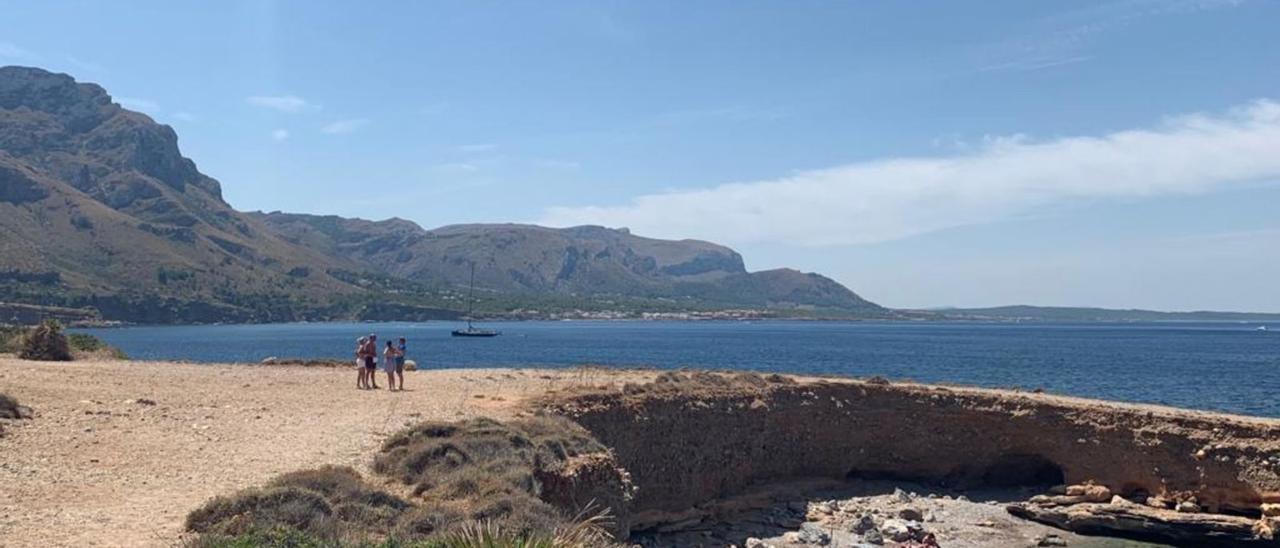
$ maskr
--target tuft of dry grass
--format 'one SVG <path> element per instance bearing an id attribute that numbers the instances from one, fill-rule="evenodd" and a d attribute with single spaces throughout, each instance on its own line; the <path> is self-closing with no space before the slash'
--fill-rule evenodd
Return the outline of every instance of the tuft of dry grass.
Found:
<path id="1" fill-rule="evenodd" d="M 26 419 L 31 418 L 31 409 L 21 405 L 12 397 L 4 393 L 0 393 L 0 418 L 7 419 Z"/>
<path id="2" fill-rule="evenodd" d="M 458 423 L 425 422 L 408 428 L 387 439 L 373 462 L 375 471 L 412 487 L 417 498 L 412 503 L 372 487 L 352 468 L 329 466 L 280 475 L 263 487 L 213 499 L 187 516 L 186 529 L 200 535 L 189 544 L 197 547 L 282 546 L 420 546 L 426 548 L 600 547 L 613 545 L 611 536 L 601 526 L 607 515 L 569 516 L 539 498 L 538 471 L 559 470 L 570 457 L 606 450 L 577 424 L 561 417 L 533 417 L 505 424 L 491 419 L 475 419 Z"/>
<path id="3" fill-rule="evenodd" d="M 551 533 L 566 522 L 566 516 L 539 498 L 536 476 L 539 471 L 558 470 L 572 456 L 601 452 L 607 450 L 579 426 L 562 417 L 533 417 L 506 424 L 483 418 L 457 423 L 422 423 L 403 430 L 385 441 L 373 464 L 374 470 L 413 487 L 415 495 L 438 504 L 455 502 L 469 520 L 498 522 L 504 529 L 527 535 Z"/>
<path id="4" fill-rule="evenodd" d="M 71 361 L 72 357 L 70 346 L 60 323 L 55 320 L 46 320 L 31 329 L 22 337 L 19 350 L 19 358 L 28 360 L 49 361 Z"/>
<path id="5" fill-rule="evenodd" d="M 220 535 L 241 535 L 283 527 L 303 532 L 314 537 L 336 540 L 356 536 L 385 536 L 392 533 L 398 520 L 412 506 L 407 502 L 386 492 L 370 488 L 356 471 L 348 467 L 325 466 L 320 468 L 290 473 L 278 477 L 262 488 L 243 491 L 230 496 L 215 498 L 189 514 L 186 521 L 186 529 L 197 533 Z"/>

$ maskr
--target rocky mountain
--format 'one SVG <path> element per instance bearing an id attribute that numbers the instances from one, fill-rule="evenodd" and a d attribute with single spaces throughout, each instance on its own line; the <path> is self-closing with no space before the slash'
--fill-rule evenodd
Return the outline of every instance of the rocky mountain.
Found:
<path id="1" fill-rule="evenodd" d="M 769 308 L 784 311 L 823 311 L 840 315 L 877 315 L 886 312 L 828 278 L 786 270 L 748 273 L 738 253 L 708 242 L 655 240 L 601 227 L 557 229 L 525 225 L 457 225 L 428 230 L 405 220 L 372 221 L 283 213 L 241 213 L 223 201 L 219 182 L 199 172 L 194 162 L 181 155 L 174 129 L 118 105 L 101 87 L 35 68 L 1 67 L 0 72 L 0 302 L 94 309 L 105 319 L 158 322 L 369 318 L 371 302 L 385 315 L 407 319 L 457 316 L 459 287 L 465 287 L 474 264 L 477 287 L 485 291 L 489 314 L 516 307 L 661 309 Z"/>
<path id="2" fill-rule="evenodd" d="M 879 309 L 839 284 L 822 276 L 785 269 L 748 273 L 740 255 L 728 247 L 697 240 L 670 241 L 639 237 L 624 229 L 584 226 L 562 229 L 516 224 L 451 225 L 427 231 L 412 222 L 398 219 L 376 222 L 336 217 L 275 212 L 250 214 L 282 235 L 286 240 L 369 266 L 387 274 L 436 286 L 466 286 L 474 264 L 477 287 L 504 292 L 603 295 L 694 300 L 730 306 L 786 308 L 820 307 L 871 312 Z"/>

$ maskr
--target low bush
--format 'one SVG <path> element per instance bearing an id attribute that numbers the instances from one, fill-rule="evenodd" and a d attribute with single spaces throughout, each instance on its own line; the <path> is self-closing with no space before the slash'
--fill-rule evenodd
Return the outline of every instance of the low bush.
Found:
<path id="1" fill-rule="evenodd" d="M 20 359 L 46 361 L 70 361 L 72 357 L 69 344 L 60 323 L 55 320 L 45 320 L 22 336 L 19 352 Z"/>
<path id="2" fill-rule="evenodd" d="M 505 424 L 485 418 L 457 423 L 422 423 L 399 432 L 386 440 L 374 462 L 374 470 L 412 487 L 416 497 L 414 504 L 371 486 L 350 467 L 329 466 L 281 475 L 261 488 L 213 499 L 187 516 L 186 529 L 199 534 L 190 546 L 217 548 L 260 546 L 316 547 L 519 548 L 557 547 L 574 548 L 614 546 L 598 518 L 570 517 L 538 498 L 537 471 L 559 469 L 569 457 L 606 450 L 580 427 L 564 418 L 538 417 Z"/>
<path id="3" fill-rule="evenodd" d="M 458 423 L 422 423 L 404 430 L 386 440 L 374 461 L 374 470 L 412 486 L 416 495 L 435 502 L 462 502 L 470 520 L 490 520 L 517 534 L 547 534 L 566 523 L 566 515 L 538 498 L 537 472 L 557 470 L 572 456 L 606 451 L 603 447 L 578 425 L 561 417 L 536 417 L 505 424 L 484 418 Z"/>
<path id="4" fill-rule="evenodd" d="M 188 515 L 185 527 L 192 532 L 228 535 L 240 535 L 282 527 L 303 532 L 313 537 L 336 539 L 348 537 L 353 534 L 386 536 L 390 534 L 400 515 L 410 507 L 409 503 L 388 493 L 369 487 L 356 471 L 348 467 L 325 466 L 317 469 L 295 472 L 279 476 L 263 488 L 244 491 L 231 496 L 215 498 Z"/>

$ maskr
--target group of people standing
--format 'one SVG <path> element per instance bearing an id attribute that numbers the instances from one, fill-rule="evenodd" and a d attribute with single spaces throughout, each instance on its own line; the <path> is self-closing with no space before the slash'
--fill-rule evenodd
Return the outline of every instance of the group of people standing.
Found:
<path id="1" fill-rule="evenodd" d="M 356 356 L 356 363 L 358 375 L 357 384 L 357 389 L 380 389 L 376 382 L 376 376 L 378 357 L 377 334 L 371 334 L 357 339 Z M 382 353 L 383 359 L 383 369 L 387 376 L 388 387 L 390 391 L 404 390 L 404 378 L 405 356 L 407 347 L 405 338 L 401 337 L 396 344 L 388 340 Z"/>

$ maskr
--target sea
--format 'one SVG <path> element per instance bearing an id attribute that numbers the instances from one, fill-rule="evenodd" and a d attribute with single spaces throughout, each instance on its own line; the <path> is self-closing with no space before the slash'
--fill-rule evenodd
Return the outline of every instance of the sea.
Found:
<path id="1" fill-rule="evenodd" d="M 1031 390 L 1039 388 L 1052 393 L 1280 418 L 1280 324 L 1172 322 L 1150 323 L 1040 323 L 728 321 L 530 321 L 484 323 L 503 332 L 496 338 L 453 338 L 449 333 L 460 326 L 451 322 L 403 323 L 298 323 L 245 325 L 139 326 L 74 330 L 97 335 L 135 359 L 259 363 L 265 358 L 352 358 L 356 338 L 375 332 L 381 339 L 404 337 L 408 340 L 409 355 L 422 369 L 500 367 L 574 367 L 587 364 L 610 367 L 692 368 L 867 377 Z"/>

